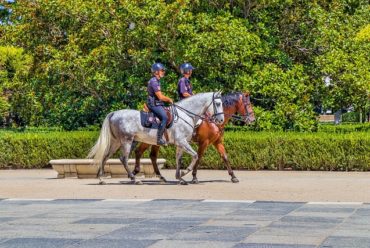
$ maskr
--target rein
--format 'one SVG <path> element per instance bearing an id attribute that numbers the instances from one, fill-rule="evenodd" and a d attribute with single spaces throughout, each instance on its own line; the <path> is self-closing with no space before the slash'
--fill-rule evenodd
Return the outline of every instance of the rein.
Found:
<path id="1" fill-rule="evenodd" d="M 174 118 L 174 122 L 178 122 L 176 121 L 180 118 L 181 119 L 190 126 L 194 129 L 194 125 L 192 125 L 178 115 L 177 110 L 177 108 L 181 110 L 191 118 L 192 118 L 195 123 L 194 117 L 195 118 L 196 117 L 203 120 L 210 119 L 207 117 L 205 117 L 194 113 L 176 104 L 172 104 L 174 111 L 173 109 Z M 213 93 L 212 100 L 212 101 L 207 107 L 205 112 L 207 112 L 207 111 L 211 105 L 213 105 L 214 111 L 215 112 L 216 112 L 215 99 L 218 98 L 222 98 L 220 97 L 215 97 L 215 93 Z M 217 115 L 224 114 L 224 112 L 219 112 L 221 113 L 214 113 L 211 118 L 212 121 Z"/>
<path id="2" fill-rule="evenodd" d="M 201 116 L 200 116 L 185 109 L 178 105 L 174 104 L 172 104 L 173 108 L 172 106 L 173 111 L 172 111 L 174 118 L 174 120 L 175 124 L 178 120 L 179 119 L 183 120 L 184 122 L 190 126 L 191 126 L 192 129 L 194 129 L 194 125 L 193 125 L 188 122 L 183 118 L 179 116 L 177 112 L 177 108 L 178 108 L 184 112 L 190 117 L 193 119 L 195 117 L 201 118 L 205 118 Z M 193 117 L 189 115 L 193 115 L 194 117 Z"/>
<path id="3" fill-rule="evenodd" d="M 242 116 L 237 115 L 233 115 L 235 114 L 231 115 L 231 118 L 235 120 L 241 121 L 245 123 L 249 123 L 249 121 L 245 120 L 243 117 L 247 115 L 240 115 Z"/>
<path id="4" fill-rule="evenodd" d="M 201 119 L 205 119 L 205 117 L 203 117 L 188 110 L 176 104 L 173 104 L 171 105 L 175 107 L 176 110 L 177 108 L 181 110 L 187 114 L 191 117 L 190 115 L 195 116 L 193 117 L 197 117 Z"/>
<path id="5" fill-rule="evenodd" d="M 242 117 L 247 117 L 250 115 L 241 115 L 229 114 L 225 114 L 224 113 L 225 117 L 230 117 L 232 119 L 244 122 L 244 123 L 248 123 L 249 122 Z"/>

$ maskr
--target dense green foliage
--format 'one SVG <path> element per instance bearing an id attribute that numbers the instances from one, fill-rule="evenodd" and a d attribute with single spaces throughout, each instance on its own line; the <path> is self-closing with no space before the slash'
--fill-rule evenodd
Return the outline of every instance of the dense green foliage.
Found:
<path id="1" fill-rule="evenodd" d="M 356 111 L 369 112 L 370 66 L 370 10 L 368 0 L 297 1 L 285 0 L 253 0 L 249 1 L 233 0 L 202 1 L 198 0 L 100 0 L 94 1 L 72 0 L 59 1 L 43 0 L 5 2 L 2 6 L 12 10 L 11 14 L 3 11 L 0 17 L 0 121 L 3 126 L 59 126 L 69 129 L 100 123 L 108 112 L 123 108 L 139 108 L 145 100 L 145 86 L 150 77 L 149 70 L 151 64 L 156 61 L 162 61 L 168 69 L 167 77 L 163 79 L 163 91 L 174 99 L 179 66 L 184 61 L 190 61 L 198 69 L 194 72 L 192 82 L 196 92 L 222 90 L 226 92 L 237 90 L 249 90 L 256 103 L 257 129 L 272 130 L 314 130 L 316 126 L 315 110 L 319 107 L 338 109 L 353 106 Z M 324 78 L 331 82 L 325 86 Z"/>
<path id="2" fill-rule="evenodd" d="M 231 131 L 225 133 L 225 144 L 231 164 L 234 169 L 247 169 L 251 170 L 266 169 L 275 169 L 291 168 L 297 170 L 359 170 L 368 171 L 370 164 L 370 132 L 356 132 L 340 133 L 320 132 L 316 133 L 276 132 L 265 132 Z M 61 158 L 85 158 L 89 150 L 96 140 L 99 132 L 91 131 L 60 132 L 56 131 L 47 132 L 43 130 L 22 132 L 0 131 L 0 168 L 42 168 L 47 166 L 49 160 Z M 201 162 L 201 168 L 218 169 L 223 169 L 223 162 L 214 148 L 210 148 Z M 175 148 L 171 146 L 166 148 L 161 148 L 160 157 L 167 159 L 167 168 L 175 168 Z M 184 161 L 186 165 L 190 162 L 190 157 L 184 154 Z M 143 156 L 148 158 L 148 153 Z"/>

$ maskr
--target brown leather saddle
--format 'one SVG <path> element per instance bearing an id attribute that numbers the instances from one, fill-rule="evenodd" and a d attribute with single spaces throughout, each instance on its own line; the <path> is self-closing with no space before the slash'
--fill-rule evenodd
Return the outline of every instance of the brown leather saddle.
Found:
<path id="1" fill-rule="evenodd" d="M 160 120 L 156 117 L 154 113 L 149 111 L 145 103 L 143 110 L 141 112 L 140 110 L 141 124 L 142 126 L 148 128 L 154 129 L 158 129 L 160 122 Z M 172 126 L 173 122 L 173 116 L 171 107 L 164 107 L 165 110 L 168 118 L 166 126 L 166 128 L 170 128 Z"/>

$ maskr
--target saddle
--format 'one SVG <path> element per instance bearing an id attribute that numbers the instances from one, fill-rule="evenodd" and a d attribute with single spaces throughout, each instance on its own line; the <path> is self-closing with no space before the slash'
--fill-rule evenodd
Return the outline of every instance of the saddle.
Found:
<path id="1" fill-rule="evenodd" d="M 154 129 L 158 129 L 160 122 L 160 120 L 156 117 L 154 113 L 149 110 L 146 105 L 144 105 L 144 108 L 141 112 L 140 110 L 141 125 L 146 128 Z M 166 124 L 166 128 L 170 128 L 172 126 L 173 122 L 173 115 L 171 112 L 172 109 L 169 107 L 164 107 L 165 111 L 166 111 L 167 117 L 168 119 Z"/>

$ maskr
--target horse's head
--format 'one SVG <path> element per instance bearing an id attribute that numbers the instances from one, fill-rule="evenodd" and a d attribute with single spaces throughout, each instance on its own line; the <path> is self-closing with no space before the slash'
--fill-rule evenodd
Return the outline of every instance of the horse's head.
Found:
<path id="1" fill-rule="evenodd" d="M 211 119 L 216 122 L 216 123 L 221 124 L 224 122 L 224 114 L 223 109 L 221 92 L 220 91 L 218 92 L 213 92 L 212 98 L 212 102 L 211 103 L 208 107 L 208 112 L 211 116 Z"/>
<path id="2" fill-rule="evenodd" d="M 248 92 L 244 92 L 246 93 L 240 93 L 239 102 L 238 100 L 237 108 L 237 112 L 243 117 L 244 121 L 248 124 L 254 121 L 255 121 L 255 117 L 250 99 L 250 93 Z"/>

